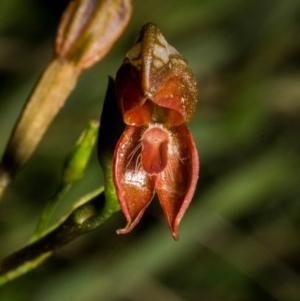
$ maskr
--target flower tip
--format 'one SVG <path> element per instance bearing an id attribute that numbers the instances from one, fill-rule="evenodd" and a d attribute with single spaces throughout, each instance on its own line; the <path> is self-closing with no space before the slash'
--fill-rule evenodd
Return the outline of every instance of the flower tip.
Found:
<path id="1" fill-rule="evenodd" d="M 134 227 L 134 225 L 132 224 L 127 224 L 125 228 L 120 229 L 116 230 L 116 232 L 118 235 L 122 234 L 126 234 L 130 232 L 131 232 Z"/>
<path id="2" fill-rule="evenodd" d="M 178 241 L 179 239 L 179 225 L 180 221 L 176 220 L 178 221 L 174 220 L 176 221 L 173 221 L 173 223 L 169 221 L 168 220 L 168 225 L 171 232 L 172 236 L 175 241 Z"/>
<path id="3" fill-rule="evenodd" d="M 132 217 L 127 217 L 127 223 L 125 227 L 120 229 L 116 230 L 116 232 L 118 235 L 121 234 L 127 234 L 131 232 L 136 225 L 137 225 L 141 218 L 145 210 L 143 210 L 133 219 L 130 218 Z M 122 208 L 122 205 L 121 206 Z"/>
<path id="4" fill-rule="evenodd" d="M 177 241 L 179 240 L 179 235 L 178 231 L 174 232 L 176 231 L 172 231 L 172 235 L 174 240 Z"/>
<path id="5" fill-rule="evenodd" d="M 116 230 L 116 232 L 118 235 L 123 234 L 127 234 L 129 231 L 125 228 L 121 229 Z"/>

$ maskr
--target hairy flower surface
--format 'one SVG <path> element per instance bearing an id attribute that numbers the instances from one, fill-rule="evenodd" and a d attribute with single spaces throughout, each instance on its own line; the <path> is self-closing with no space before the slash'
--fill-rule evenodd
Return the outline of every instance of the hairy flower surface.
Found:
<path id="1" fill-rule="evenodd" d="M 174 238 L 178 240 L 178 230 L 179 224 L 193 196 L 197 182 L 199 170 L 199 161 L 196 146 L 186 124 L 192 117 L 195 110 L 198 96 L 195 78 L 185 59 L 171 46 L 167 42 L 156 25 L 148 23 L 143 28 L 135 45 L 128 53 L 116 76 L 116 93 L 126 127 L 115 148 L 113 167 L 113 178 L 121 208 L 127 220 L 126 227 L 116 232 L 121 234 L 130 232 L 140 219 L 156 193 L 158 197 L 169 227 Z"/>

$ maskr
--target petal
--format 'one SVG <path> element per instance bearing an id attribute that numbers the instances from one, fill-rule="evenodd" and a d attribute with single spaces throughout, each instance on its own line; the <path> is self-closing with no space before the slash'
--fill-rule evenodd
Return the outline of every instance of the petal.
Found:
<path id="1" fill-rule="evenodd" d="M 160 106 L 168 109 L 165 119 L 166 119 L 165 124 L 171 126 L 176 126 L 190 121 L 195 111 L 198 98 L 196 80 L 189 66 L 181 59 L 180 64 L 175 58 L 171 58 L 169 64 L 163 67 L 161 71 L 152 74 L 153 78 L 155 75 L 155 81 L 159 83 L 157 86 L 156 92 L 153 96 L 152 101 Z"/>
<path id="2" fill-rule="evenodd" d="M 128 59 L 131 65 L 140 70 L 141 86 L 144 93 L 149 99 L 159 106 L 169 109 L 167 113 L 167 125 L 176 126 L 186 122 L 190 121 L 195 111 L 198 98 L 196 79 L 192 71 L 187 62 L 179 52 L 174 47 L 169 44 L 157 26 L 151 22 L 143 26 L 133 52 L 129 52 Z"/>
<path id="3" fill-rule="evenodd" d="M 183 123 L 190 121 L 195 111 L 198 98 L 197 83 L 194 75 L 186 60 L 179 54 L 177 50 L 168 43 L 156 25 L 148 22 L 142 29 L 136 43 L 128 53 L 116 76 L 117 97 L 122 109 L 125 123 L 129 125 L 146 125 L 151 121 L 159 122 L 169 126 L 177 126 Z M 158 116 L 153 106 L 160 107 Z"/>
<path id="4" fill-rule="evenodd" d="M 145 210 L 150 203 L 154 195 L 155 190 L 154 189 L 155 177 L 147 174 L 141 167 L 141 145 L 140 138 L 145 128 L 141 127 L 127 126 L 117 144 L 114 155 L 113 170 L 113 178 L 117 194 L 121 208 L 127 220 L 127 224 L 126 227 L 117 231 L 118 234 L 122 234 L 130 232 L 133 228 L 140 220 Z"/>
<path id="5" fill-rule="evenodd" d="M 169 144 L 169 153 L 167 166 L 163 172 L 158 175 L 155 188 L 161 205 L 163 209 L 167 222 L 174 238 L 177 240 L 179 236 L 178 231 L 179 225 L 182 218 L 192 199 L 197 183 L 199 171 L 199 160 L 197 150 L 193 138 L 186 125 L 185 124 L 170 129 L 171 137 Z"/>
<path id="6" fill-rule="evenodd" d="M 134 67 L 125 60 L 125 61 L 119 69 L 116 76 L 116 93 L 119 104 L 121 108 L 124 121 L 127 125 L 144 126 L 148 124 L 151 119 L 152 103 L 145 97 L 144 92 L 141 87 L 141 75 L 139 70 Z"/>
<path id="7" fill-rule="evenodd" d="M 198 98 L 196 79 L 192 71 L 187 62 L 177 50 L 167 42 L 165 38 L 157 26 L 152 23 L 147 23 L 142 29 L 139 40 L 141 44 L 141 52 L 139 64 L 142 66 L 142 79 L 143 87 L 147 95 L 151 95 L 150 99 L 156 104 L 162 107 L 169 109 L 168 125 L 175 126 L 190 121 L 195 111 Z M 137 62 L 134 60 L 133 64 Z"/>

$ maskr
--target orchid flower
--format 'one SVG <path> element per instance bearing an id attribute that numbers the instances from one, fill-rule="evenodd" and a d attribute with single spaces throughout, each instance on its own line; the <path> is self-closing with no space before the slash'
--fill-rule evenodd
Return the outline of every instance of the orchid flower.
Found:
<path id="1" fill-rule="evenodd" d="M 156 25 L 149 23 L 143 27 L 135 45 L 128 53 L 116 76 L 116 95 L 126 127 L 115 148 L 113 163 L 113 179 L 120 205 L 128 223 L 124 228 L 117 231 L 118 235 L 130 232 L 140 220 L 156 193 L 173 236 L 177 240 L 179 235 L 178 230 L 180 222 L 193 197 L 198 178 L 199 168 L 199 162 L 197 150 L 192 135 L 185 124 L 191 119 L 196 107 L 198 96 L 195 78 L 185 59 L 166 40 Z"/>

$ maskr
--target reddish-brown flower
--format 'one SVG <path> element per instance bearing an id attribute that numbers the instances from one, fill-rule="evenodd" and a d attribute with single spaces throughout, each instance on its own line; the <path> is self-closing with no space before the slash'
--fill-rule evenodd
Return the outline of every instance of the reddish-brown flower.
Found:
<path id="1" fill-rule="evenodd" d="M 113 178 L 121 208 L 127 220 L 127 226 L 116 233 L 128 233 L 137 224 L 156 193 L 158 197 L 174 239 L 178 239 L 178 230 L 179 224 L 193 196 L 197 182 L 199 170 L 199 161 L 196 147 L 191 134 L 186 125 L 194 113 L 198 97 L 195 78 L 183 57 L 171 46 L 167 42 L 157 27 L 151 23 L 147 23 L 143 28 L 135 45 L 129 52 L 118 72 L 116 78 L 116 88 L 117 98 L 122 111 L 124 121 L 127 126 L 119 140 L 115 149 L 113 167 Z"/>

